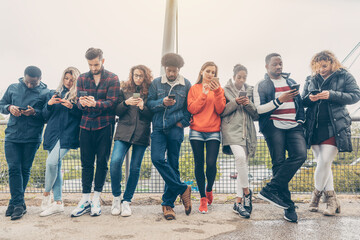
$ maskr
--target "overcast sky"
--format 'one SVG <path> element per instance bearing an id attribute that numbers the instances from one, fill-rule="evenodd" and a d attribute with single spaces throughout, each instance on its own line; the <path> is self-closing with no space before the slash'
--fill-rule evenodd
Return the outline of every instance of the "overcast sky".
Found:
<path id="1" fill-rule="evenodd" d="M 194 84 L 202 63 L 210 60 L 218 64 L 221 83 L 225 84 L 232 75 L 232 67 L 239 62 L 248 68 L 248 84 L 255 85 L 265 74 L 264 59 L 268 53 L 277 52 L 282 55 L 284 63 L 284 71 L 292 73 L 292 77 L 301 84 L 310 72 L 309 65 L 311 57 L 317 52 L 326 49 L 333 51 L 341 61 L 360 40 L 359 19 L 360 0 L 271 0 L 179 0 L 179 52 L 185 60 L 185 66 L 180 72 Z M 138 64 L 145 64 L 153 70 L 154 77 L 159 75 L 166 0 L 63 0 L 59 1 L 41 0 L 0 0 L 2 5 L 0 11 L 0 38 L 2 78 L 0 90 L 4 91 L 8 85 L 17 81 L 21 77 L 26 66 L 35 65 L 43 70 L 43 81 L 51 88 L 56 88 L 64 69 L 69 66 L 76 66 L 82 73 L 89 70 L 84 56 L 85 52 L 89 47 L 98 47 L 104 51 L 105 68 L 117 74 L 121 80 L 126 80 L 131 66 Z M 359 82 L 360 76 L 360 59 L 350 70 Z"/>

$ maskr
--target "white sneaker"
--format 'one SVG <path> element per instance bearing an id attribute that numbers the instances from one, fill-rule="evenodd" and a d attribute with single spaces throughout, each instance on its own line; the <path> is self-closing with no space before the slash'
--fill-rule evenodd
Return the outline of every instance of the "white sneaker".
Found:
<path id="1" fill-rule="evenodd" d="M 121 203 L 120 197 L 113 197 L 113 200 L 111 210 L 111 214 L 114 215 L 120 215 L 121 210 L 120 209 L 120 201 Z"/>
<path id="2" fill-rule="evenodd" d="M 101 214 L 101 209 L 100 200 L 95 200 L 95 201 L 93 200 L 91 204 L 91 211 L 90 216 L 100 216 Z"/>
<path id="3" fill-rule="evenodd" d="M 46 210 L 40 213 L 40 216 L 43 217 L 58 213 L 63 212 L 64 212 L 64 207 L 63 203 L 59 204 L 56 203 L 58 202 L 53 202 Z"/>
<path id="4" fill-rule="evenodd" d="M 121 205 L 121 216 L 126 217 L 131 216 L 132 212 L 130 206 L 130 202 L 124 201 L 123 201 Z"/>
<path id="5" fill-rule="evenodd" d="M 43 197 L 41 205 L 41 210 L 43 211 L 50 207 L 51 205 L 51 194 L 47 195 L 49 196 L 43 196 Z"/>
<path id="6" fill-rule="evenodd" d="M 90 207 L 91 207 L 89 202 L 88 201 L 84 202 L 80 201 L 77 207 L 72 211 L 71 216 L 72 217 L 78 217 L 86 213 L 90 212 Z"/>

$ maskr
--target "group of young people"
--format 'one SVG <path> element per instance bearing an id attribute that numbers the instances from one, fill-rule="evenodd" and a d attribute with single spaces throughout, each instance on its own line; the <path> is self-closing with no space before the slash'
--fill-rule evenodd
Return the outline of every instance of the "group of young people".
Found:
<path id="1" fill-rule="evenodd" d="M 248 159 L 255 154 L 257 139 L 254 121 L 258 119 L 260 130 L 266 140 L 271 156 L 273 177 L 259 193 L 259 197 L 284 209 L 284 218 L 291 222 L 297 222 L 297 216 L 288 186 L 291 179 L 307 158 L 307 148 L 312 148 L 317 164 L 315 175 L 315 185 L 310 204 L 310 211 L 318 211 L 320 196 L 325 193 L 327 201 L 324 215 L 333 215 L 340 212 L 340 204 L 334 191 L 331 164 L 338 152 L 352 151 L 350 126 L 351 120 L 345 106 L 357 102 L 360 98 L 360 90 L 354 78 L 339 62 L 331 51 L 323 51 L 316 54 L 311 61 L 311 75 L 306 80 L 302 97 L 299 93 L 299 85 L 282 71 L 283 65 L 281 56 L 275 52 L 265 57 L 266 75 L 254 88 L 246 83 L 248 73 L 246 67 L 240 64 L 234 65 L 232 78 L 222 88 L 218 78 L 218 66 L 213 62 L 206 62 L 201 68 L 196 83 L 192 86 L 189 80 L 178 73 L 184 64 L 183 57 L 174 53 L 165 54 L 160 61 L 166 73 L 154 80 L 150 69 L 142 64 L 132 67 L 127 81 L 120 83 L 117 75 L 105 69 L 102 49 L 90 48 L 85 55 L 91 71 L 81 74 L 74 66 L 64 69 L 58 88 L 51 92 L 41 80 L 41 70 L 34 66 L 27 67 L 19 83 L 11 84 L 0 101 L 0 113 L 11 114 L 5 132 L 5 154 L 8 165 L 11 198 L 5 214 L 13 220 L 21 218 L 26 212 L 24 196 L 35 154 L 41 143 L 43 126 L 47 123 L 44 135 L 43 148 L 49 152 L 46 162 L 45 185 L 40 216 L 63 212 L 61 167 L 63 158 L 70 149 L 80 148 L 82 172 L 82 198 L 70 215 L 75 218 L 89 212 L 92 217 L 101 215 L 100 197 L 108 169 L 108 160 L 111 155 L 110 171 L 113 200 L 111 208 L 111 215 L 131 216 L 130 205 L 139 179 L 141 164 L 146 148 L 151 144 L 151 161 L 165 181 L 164 193 L 162 197 L 162 209 L 166 220 L 175 219 L 174 202 L 180 196 L 187 216 L 192 212 L 191 187 L 181 181 L 179 166 L 180 149 L 184 138 L 184 128 L 190 126 L 189 137 L 194 156 L 196 181 L 200 195 L 199 211 L 206 214 L 213 201 L 213 186 L 217 171 L 216 167 L 220 144 L 224 153 L 234 155 L 237 174 L 237 191 L 233 211 L 245 218 L 249 218 L 252 211 L 252 192 L 249 187 L 248 174 Z M 124 157 L 132 146 L 129 178 L 122 198 L 121 193 L 122 168 Z M 114 146 L 111 154 L 111 146 L 114 137 Z M 54 202 L 50 201 L 52 190 Z M 93 185 L 94 194 L 90 200 Z"/>

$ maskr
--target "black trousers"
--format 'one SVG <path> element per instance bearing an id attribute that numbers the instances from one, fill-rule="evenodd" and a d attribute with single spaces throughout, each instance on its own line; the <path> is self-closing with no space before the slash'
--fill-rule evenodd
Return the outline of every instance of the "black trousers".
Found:
<path id="1" fill-rule="evenodd" d="M 96 157 L 96 163 L 95 182 L 94 191 L 102 192 L 102 191 L 108 169 L 108 160 L 111 152 L 111 148 L 113 135 L 113 125 L 111 124 L 104 128 L 97 130 L 90 130 L 80 129 L 80 150 L 81 154 L 82 174 L 82 183 L 83 193 L 91 193 L 93 178 L 94 180 L 94 171 L 95 155 Z"/>
<path id="2" fill-rule="evenodd" d="M 307 158 L 307 150 L 304 136 L 303 127 L 300 125 L 290 129 L 280 129 L 275 127 L 272 121 L 271 121 L 263 132 L 266 141 L 271 155 L 272 165 L 273 177 L 266 187 L 272 190 L 278 191 L 279 195 L 286 204 L 293 206 L 294 204 L 291 198 L 290 192 L 288 188 L 288 184 Z M 286 150 L 288 153 L 288 158 L 286 158 Z"/>

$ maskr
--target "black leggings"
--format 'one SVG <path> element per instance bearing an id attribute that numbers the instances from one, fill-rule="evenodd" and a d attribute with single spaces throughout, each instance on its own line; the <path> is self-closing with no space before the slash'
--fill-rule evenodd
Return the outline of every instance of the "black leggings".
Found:
<path id="1" fill-rule="evenodd" d="M 216 176 L 217 170 L 216 166 L 217 158 L 219 150 L 220 142 L 216 140 L 211 140 L 206 142 L 198 140 L 190 140 L 191 145 L 193 150 L 195 166 L 195 175 L 199 191 L 201 197 L 206 197 L 205 190 L 205 185 L 204 162 L 204 143 L 206 143 L 206 174 L 207 184 L 206 191 L 211 192 Z"/>

